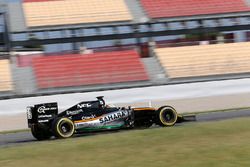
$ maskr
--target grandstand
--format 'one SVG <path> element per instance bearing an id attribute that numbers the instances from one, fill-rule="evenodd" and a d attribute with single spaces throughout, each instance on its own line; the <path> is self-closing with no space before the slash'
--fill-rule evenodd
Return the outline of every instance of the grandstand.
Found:
<path id="1" fill-rule="evenodd" d="M 12 91 L 13 90 L 12 75 L 10 67 L 10 63 L 9 60 L 3 59 L 5 60 L 0 60 L 0 92 Z"/>
<path id="2" fill-rule="evenodd" d="M 148 77 L 136 51 L 132 50 L 127 51 L 107 52 L 81 55 L 79 54 L 75 54 L 60 56 L 46 56 L 34 58 L 32 65 L 35 72 L 36 80 L 39 89 L 46 88 L 64 87 L 73 86 L 93 85 L 102 84 L 107 84 L 124 82 L 143 81 L 148 80 Z"/>
<path id="3" fill-rule="evenodd" d="M 91 90 L 167 84 L 176 79 L 186 79 L 194 81 L 200 81 L 206 79 L 214 80 L 218 78 L 243 77 L 249 77 L 249 45 L 246 31 L 250 29 L 250 9 L 248 0 L 204 0 L 200 1 L 190 0 L 160 0 L 156 1 L 152 0 L 24 0 L 20 1 L 0 1 L 0 8 L 2 12 L 3 28 L 1 38 L 7 51 L 18 51 L 11 55 L 12 71 L 8 71 L 9 65 L 4 59 L 0 71 L 0 77 L 4 78 L 0 88 L 1 92 L 12 91 L 12 95 L 54 93 Z M 19 54 L 20 50 L 28 54 Z M 25 76 L 26 83 L 21 76 Z M 34 54 L 36 50 L 40 54 Z M 82 52 L 82 48 L 87 49 Z"/>
<path id="4" fill-rule="evenodd" d="M 155 49 L 155 53 L 161 64 L 164 68 L 168 77 L 171 78 L 199 77 L 204 76 L 210 76 L 231 74 L 250 73 L 250 42 L 243 42 L 241 43 L 220 44 L 210 45 L 188 46 L 181 47 L 165 48 L 159 48 Z"/>
<path id="5" fill-rule="evenodd" d="M 178 17 L 204 15 L 215 15 L 229 13 L 245 12 L 249 12 L 250 8 L 244 0 L 204 0 L 200 1 L 192 0 L 184 0 L 186 1 L 180 0 L 160 0 L 156 1 L 152 0 L 141 0 L 141 2 L 145 10 L 149 17 L 154 18 L 161 18 Z"/>
<path id="6" fill-rule="evenodd" d="M 123 0 L 104 0 L 106 1 L 98 0 L 53 0 L 55 1 L 47 0 L 38 1 L 36 0 L 24 0 L 23 5 L 24 13 L 26 21 L 26 25 L 29 27 L 53 26 L 64 25 L 69 25 L 82 24 L 93 23 L 114 22 L 118 22 L 131 21 L 132 17 L 128 9 Z"/>

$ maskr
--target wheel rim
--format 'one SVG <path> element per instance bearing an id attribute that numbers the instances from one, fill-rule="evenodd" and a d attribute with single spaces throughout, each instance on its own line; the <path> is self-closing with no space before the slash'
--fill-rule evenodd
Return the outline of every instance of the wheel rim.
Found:
<path id="1" fill-rule="evenodd" d="M 177 120 L 177 115 L 175 111 L 171 109 L 167 108 L 163 109 L 160 113 L 160 119 L 163 124 L 167 126 L 171 126 L 174 125 Z"/>
<path id="2" fill-rule="evenodd" d="M 69 136 L 73 135 L 74 131 L 74 125 L 70 122 L 65 120 L 61 120 L 63 121 L 59 122 L 58 127 L 59 134 L 63 137 L 71 137 Z"/>
<path id="3" fill-rule="evenodd" d="M 70 133 L 70 132 L 72 128 L 71 124 L 70 126 L 68 122 L 62 121 L 59 126 L 60 130 L 61 133 L 65 134 Z"/>
<path id="4" fill-rule="evenodd" d="M 175 119 L 175 117 L 172 111 L 170 112 L 168 111 L 170 110 L 166 111 L 163 115 L 163 117 L 166 121 L 167 122 L 173 122 Z"/>

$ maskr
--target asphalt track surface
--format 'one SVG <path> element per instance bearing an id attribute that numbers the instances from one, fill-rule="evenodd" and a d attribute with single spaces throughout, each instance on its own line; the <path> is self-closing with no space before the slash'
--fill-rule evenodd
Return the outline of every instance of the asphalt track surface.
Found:
<path id="1" fill-rule="evenodd" d="M 192 122 L 186 122 L 179 124 L 176 125 L 178 126 L 183 126 L 188 123 L 203 122 L 212 121 L 216 121 L 230 119 L 238 118 L 243 117 L 250 117 L 250 109 L 246 109 L 242 110 L 232 111 L 223 112 L 219 112 L 201 113 L 196 115 L 196 121 Z M 28 130 L 27 132 L 23 132 L 4 134 L 0 134 L 0 148 L 9 147 L 11 146 L 12 147 L 16 146 L 21 145 L 38 142 L 31 134 Z M 82 135 L 76 136 L 78 137 L 82 137 L 90 135 L 94 135 L 104 133 L 111 133 L 109 132 L 97 132 L 95 133 L 90 133 Z M 151 127 L 153 128 L 157 128 L 156 125 L 155 127 Z"/>

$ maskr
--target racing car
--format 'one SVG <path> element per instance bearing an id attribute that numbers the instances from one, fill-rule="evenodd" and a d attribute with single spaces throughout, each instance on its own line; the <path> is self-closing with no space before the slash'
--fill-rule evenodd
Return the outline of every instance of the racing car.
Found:
<path id="1" fill-rule="evenodd" d="M 77 104 L 64 111 L 58 113 L 58 105 L 56 102 L 39 104 L 32 106 L 27 106 L 27 114 L 28 126 L 31 130 L 32 135 L 38 140 L 45 140 L 49 139 L 53 136 L 57 138 L 69 138 L 75 134 L 87 132 L 93 132 L 107 130 L 132 129 L 133 128 L 148 128 L 154 124 L 161 126 L 171 126 L 175 125 L 175 123 L 184 121 L 186 119 L 181 115 L 177 114 L 176 110 L 170 106 L 163 106 L 157 109 L 150 107 L 133 108 L 129 107 L 118 107 L 106 105 L 105 101 L 102 96 L 98 96 L 97 100 L 91 101 L 84 101 Z"/>

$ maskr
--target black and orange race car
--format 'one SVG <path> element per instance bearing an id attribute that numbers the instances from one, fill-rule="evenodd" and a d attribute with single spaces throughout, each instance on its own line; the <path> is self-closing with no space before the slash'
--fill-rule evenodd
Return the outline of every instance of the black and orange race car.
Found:
<path id="1" fill-rule="evenodd" d="M 98 100 L 91 101 L 87 101 L 81 102 L 62 112 L 58 114 L 58 106 L 56 102 L 50 103 L 39 104 L 32 106 L 27 107 L 27 111 L 28 125 L 34 137 L 39 140 L 45 140 L 51 138 L 53 135 L 57 138 L 68 138 L 78 133 L 91 132 L 96 131 L 109 130 L 120 129 L 143 128 L 147 128 L 155 124 L 161 126 L 172 126 L 176 124 L 174 123 L 181 122 L 187 120 L 195 120 L 195 115 L 184 116 L 178 115 L 176 111 L 173 107 L 169 106 L 163 106 L 157 109 L 149 107 L 138 108 L 124 107 L 117 107 L 106 105 L 102 95 L 96 99 Z"/>

